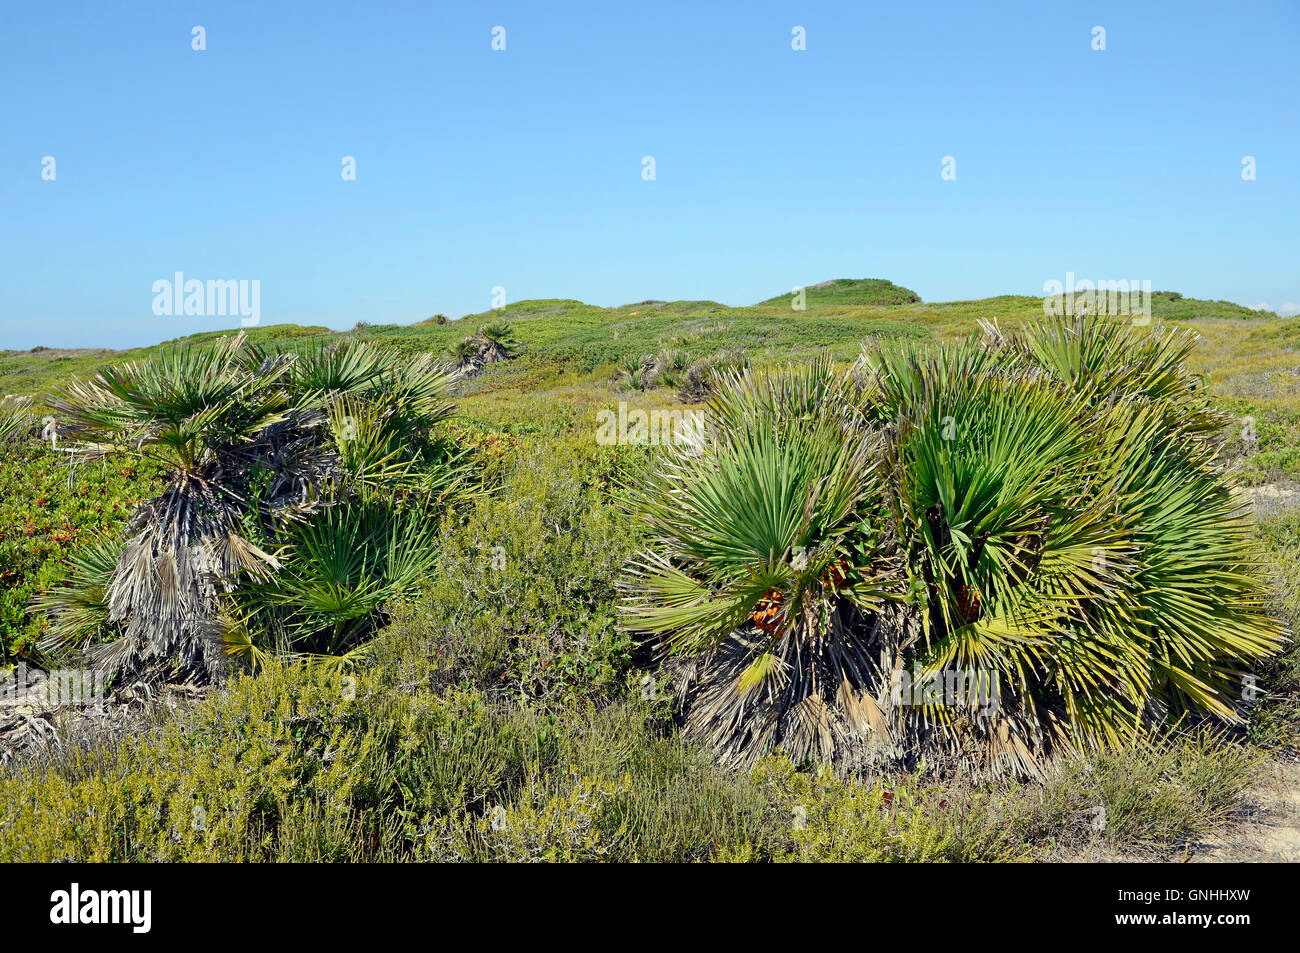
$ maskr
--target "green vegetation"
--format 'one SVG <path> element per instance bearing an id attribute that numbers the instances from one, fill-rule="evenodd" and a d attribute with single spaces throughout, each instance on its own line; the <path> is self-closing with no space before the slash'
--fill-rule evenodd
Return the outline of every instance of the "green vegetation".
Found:
<path id="1" fill-rule="evenodd" d="M 1255 320 L 1275 317 L 1267 312 L 1262 312 L 1226 301 L 1210 301 L 1186 298 L 1175 292 L 1152 292 L 1152 315 L 1170 322 L 1182 323 L 1200 319 L 1217 320 Z"/>
<path id="2" fill-rule="evenodd" d="M 887 305 L 913 304 L 922 302 L 920 296 L 910 290 L 883 279 L 835 279 L 811 285 L 804 289 L 803 296 L 805 305 L 836 306 Z M 793 292 L 768 299 L 760 304 L 792 307 L 798 294 Z"/>
<path id="3" fill-rule="evenodd" d="M 137 505 L 160 489 L 159 468 L 151 462 L 117 458 L 81 467 L 70 482 L 68 454 L 52 448 L 48 441 L 31 438 L 8 443 L 0 471 L 0 668 L 20 659 L 42 662 L 38 644 L 49 633 L 50 621 L 45 609 L 32 610 L 31 600 L 80 571 L 73 559 L 93 545 L 99 550 L 116 545 Z M 94 622 L 86 619 L 86 632 L 94 631 Z"/>
<path id="4" fill-rule="evenodd" d="M 1134 334 L 1130 361 L 1096 363 L 1094 351 L 1024 329 L 1042 318 L 1041 299 L 1015 296 L 931 305 L 886 282 L 839 281 L 808 289 L 806 312 L 783 296 L 746 308 L 707 302 L 647 302 L 606 309 L 568 300 L 529 301 L 455 321 L 352 328 L 254 327 L 236 348 L 223 331 L 129 352 L 0 352 L 0 392 L 33 398 L 0 403 L 0 665 L 57 663 L 65 650 L 129 644 L 111 597 L 123 553 L 167 495 L 223 485 L 240 497 L 201 515 L 264 554 L 201 601 L 219 624 L 201 642 L 233 676 L 199 703 L 145 715 L 142 727 L 64 719 L 64 746 L 29 750 L 0 765 L 0 860 L 426 860 L 989 861 L 1172 852 L 1208 834 L 1229 817 L 1262 756 L 1296 749 L 1300 671 L 1295 645 L 1244 669 L 1205 660 L 1255 655 L 1278 631 L 1252 608 L 1257 601 L 1290 630 L 1300 616 L 1300 508 L 1284 492 L 1300 475 L 1300 321 L 1159 294 L 1153 312 L 1198 336 Z M 901 733 L 923 758 L 846 758 L 818 768 L 819 743 L 722 764 L 693 727 L 700 695 L 676 695 L 707 642 L 698 626 L 668 665 L 618 611 L 638 556 L 646 573 L 665 560 L 728 593 L 748 639 L 776 643 L 777 621 L 834 614 L 852 630 L 872 611 L 920 627 L 906 658 L 975 658 L 984 645 L 967 637 L 1000 606 L 1043 605 L 1093 627 L 1081 642 L 1018 648 L 1025 674 L 1004 683 L 1087 739 L 1118 725 L 1121 747 L 1033 756 L 1037 778 L 981 777 L 942 734 Z M 685 410 L 704 400 L 779 426 L 733 439 L 717 472 L 692 462 L 700 532 L 665 550 L 662 536 L 683 514 L 642 507 L 672 448 L 596 443 L 596 413 L 614 408 Z M 783 501 L 817 498 L 807 523 L 781 524 L 779 550 L 804 545 L 805 569 L 718 543 L 754 531 L 731 506 L 704 520 L 710 492 L 761 500 L 773 487 L 745 476 L 766 465 L 783 479 Z M 389 400 L 461 341 L 497 337 L 514 356 L 425 392 L 432 401 Z M 1000 559 L 1034 562 L 1028 575 L 973 560 L 945 487 L 1012 503 L 980 511 Z M 1230 528 L 1221 467 L 1238 483 L 1269 484 L 1258 527 Z M 1000 357 L 963 374 L 977 349 L 961 343 L 982 321 L 996 323 Z M 992 437 L 997 421 L 1014 421 L 1045 478 Z M 1088 707 L 1098 651 L 1118 658 L 1100 677 L 1116 704 Z M 1171 703 L 1169 724 L 1134 718 L 1140 697 Z M 68 481 L 74 440 L 101 445 Z M 933 434 L 946 415 L 963 422 L 949 447 Z M 58 450 L 39 437 L 46 415 L 60 418 Z M 164 678 L 187 670 L 163 644 Z M 1228 726 L 1199 712 L 1227 707 L 1240 720 Z M 998 458 L 996 493 L 977 476 Z M 1095 545 L 1106 550 L 1101 578 L 1092 580 Z M 97 373 L 135 361 L 135 376 Z M 1049 587 L 1040 559 L 1060 564 Z"/>
<path id="5" fill-rule="evenodd" d="M 291 353 L 272 353 L 250 345 L 242 335 L 208 345 L 186 345 L 121 367 L 101 369 L 90 382 L 76 382 L 50 401 L 77 464 L 125 455 L 145 460 L 164 472 L 164 488 L 134 513 L 109 577 L 89 566 L 36 602 L 53 620 L 41 649 L 56 655 L 83 649 L 96 669 L 137 676 L 172 668 L 181 677 L 218 678 L 226 653 L 260 664 L 269 652 L 345 659 L 367 641 L 385 604 L 416 585 L 432 564 L 436 536 L 423 528 L 421 516 L 463 493 L 468 471 L 460 453 L 434 431 L 452 412 L 449 372 L 429 358 L 409 359 L 353 341 Z"/>
<path id="6" fill-rule="evenodd" d="M 722 771 L 670 732 L 652 708 L 635 699 L 551 716 L 515 706 L 498 706 L 479 692 L 402 687 L 378 672 L 356 678 L 274 663 L 135 740 L 94 740 L 50 752 L 24 770 L 0 779 L 0 861 L 314 861 L 473 860 L 506 861 L 1013 861 L 1076 853 L 1160 848 L 1202 835 L 1221 819 L 1250 778 L 1251 757 L 1240 748 L 1191 737 L 1126 755 L 1070 762 L 1035 790 L 987 790 L 910 773 L 862 783 L 768 759 L 750 775 Z"/>
<path id="7" fill-rule="evenodd" d="M 1237 721 L 1242 676 L 1281 647 L 1282 629 L 1263 613 L 1264 594 L 1240 506 L 1216 468 L 1213 438 L 1223 424 L 1181 362 L 1194 343 L 1187 334 L 1144 334 L 1116 321 L 1045 320 L 1012 338 L 926 348 L 893 344 L 869 350 L 845 378 L 823 360 L 778 376 L 735 375 L 710 403 L 711 446 L 670 448 L 636 493 L 654 542 L 629 579 L 632 623 L 693 660 L 685 689 L 688 725 L 730 762 L 749 763 L 776 747 L 803 761 L 862 761 L 887 751 L 907 766 L 924 756 L 956 758 L 969 769 L 1033 771 L 1042 758 L 1062 749 L 1128 748 L 1142 732 L 1191 711 Z M 918 685 L 961 673 L 960 689 L 917 699 L 900 693 L 899 672 Z"/>

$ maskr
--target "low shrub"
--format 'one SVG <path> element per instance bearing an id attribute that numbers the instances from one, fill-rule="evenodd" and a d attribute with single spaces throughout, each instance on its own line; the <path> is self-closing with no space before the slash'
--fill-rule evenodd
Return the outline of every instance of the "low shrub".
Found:
<path id="1" fill-rule="evenodd" d="M 398 611 L 381 656 L 400 670 L 410 671 L 420 656 L 442 684 L 466 683 L 544 702 L 619 694 L 632 659 L 633 642 L 616 627 L 614 584 L 637 539 L 602 489 L 590 482 L 590 451 L 575 443 L 551 442 L 522 453 L 509 468 L 498 493 L 478 501 L 467 518 L 449 517 L 444 526 L 441 558 L 428 580 L 423 600 L 417 606 Z"/>
<path id="2" fill-rule="evenodd" d="M 545 861 L 1000 861 L 1067 856 L 1099 846 L 1124 850 L 1161 848 L 1187 842 L 1222 821 L 1252 775 L 1254 759 L 1246 750 L 1195 735 L 1122 756 L 1109 754 L 1063 763 L 1044 785 L 983 787 L 938 783 L 924 772 L 865 780 L 799 770 L 788 760 L 767 758 L 752 772 L 729 772 L 672 731 L 661 704 L 634 697 L 606 706 L 576 705 L 559 714 L 516 704 L 494 704 L 481 692 L 394 685 L 379 671 L 350 676 L 272 662 L 260 676 L 238 676 L 227 689 L 136 734 L 89 741 L 8 766 L 0 776 L 0 861 L 387 861 L 436 860 Z"/>
<path id="3" fill-rule="evenodd" d="M 947 790 L 909 774 L 891 782 L 862 783 L 837 777 L 831 771 L 797 772 L 788 760 L 771 758 L 757 765 L 755 776 L 786 825 L 785 844 L 777 851 L 776 860 L 806 862 L 991 862 L 1029 859 L 1027 846 L 1016 841 L 1007 820 L 1014 815 L 1007 803 L 983 791 Z"/>
<path id="4" fill-rule="evenodd" d="M 1260 756 L 1247 748 L 1228 742 L 1220 732 L 1191 731 L 1160 741 L 1150 739 L 1126 752 L 1102 752 L 1086 757 L 1061 760 L 1038 788 L 1028 789 L 1022 812 L 1014 822 L 1020 840 L 1041 844 L 1045 850 L 1062 849 L 1075 852 L 1093 847 L 1127 851 L 1165 848 L 1191 843 L 1224 821 L 1254 777 Z"/>

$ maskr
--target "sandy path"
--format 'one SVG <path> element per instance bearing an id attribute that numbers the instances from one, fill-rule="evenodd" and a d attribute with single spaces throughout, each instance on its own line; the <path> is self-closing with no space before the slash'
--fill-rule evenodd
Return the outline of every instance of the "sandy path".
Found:
<path id="1" fill-rule="evenodd" d="M 1263 767 L 1260 779 L 1244 796 L 1236 818 L 1217 833 L 1192 849 L 1188 858 L 1191 862 L 1270 862 L 1277 863 L 1300 862 L 1300 760 L 1292 756 L 1286 760 L 1269 762 Z"/>

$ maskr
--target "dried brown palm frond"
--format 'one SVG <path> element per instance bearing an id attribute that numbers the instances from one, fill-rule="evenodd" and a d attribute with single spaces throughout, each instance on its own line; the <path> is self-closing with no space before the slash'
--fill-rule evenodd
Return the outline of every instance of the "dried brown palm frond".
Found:
<path id="1" fill-rule="evenodd" d="M 846 772 L 887 769 L 914 770 L 924 761 L 944 772 L 969 777 L 1038 774 L 1047 757 L 1072 748 L 1068 733 L 1052 712 L 1018 711 L 1016 693 L 977 691 L 969 684 L 961 698 L 943 697 L 930 702 L 920 687 L 928 676 L 942 689 L 945 673 L 914 669 L 916 692 L 903 679 L 908 646 L 915 645 L 921 623 L 914 609 L 895 603 L 870 616 L 854 615 L 850 628 L 819 639 L 782 639 L 774 652 L 760 633 L 736 632 L 712 652 L 668 660 L 686 733 L 706 743 L 721 764 L 748 768 L 766 753 L 780 751 L 803 763 L 832 764 Z M 765 654 L 771 658 L 764 666 L 771 676 L 755 681 L 749 674 Z"/>
<path id="2" fill-rule="evenodd" d="M 835 617 L 841 609 L 834 607 L 830 628 L 819 636 L 794 630 L 774 642 L 759 632 L 744 629 L 728 637 L 717 648 L 670 663 L 687 732 L 709 744 L 723 764 L 748 767 L 768 751 L 784 751 L 796 759 L 819 762 L 859 761 L 867 757 L 868 749 L 892 746 L 893 739 L 888 713 L 876 697 L 883 680 L 871 653 L 868 641 L 843 628 Z"/>
<path id="3" fill-rule="evenodd" d="M 0 768 L 4 767 L 15 754 L 26 749 L 37 748 L 58 744 L 58 733 L 54 725 L 51 712 L 0 708 Z"/>
<path id="4" fill-rule="evenodd" d="M 91 646 L 86 655 L 95 666 L 111 676 L 123 670 L 161 672 L 170 664 L 181 677 L 218 678 L 225 660 L 219 644 L 218 595 L 230 589 L 241 574 L 262 574 L 278 567 L 277 559 L 240 535 L 243 509 L 212 484 L 191 479 L 144 503 L 132 523 L 127 542 L 107 590 L 108 621 L 121 635 L 116 640 Z"/>

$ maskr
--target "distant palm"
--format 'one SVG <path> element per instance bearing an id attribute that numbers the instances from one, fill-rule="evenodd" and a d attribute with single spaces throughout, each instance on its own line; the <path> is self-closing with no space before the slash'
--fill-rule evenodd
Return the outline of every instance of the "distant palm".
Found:
<path id="1" fill-rule="evenodd" d="M 516 354 L 520 343 L 513 336 L 513 330 L 510 322 L 496 322 L 485 325 L 480 331 L 481 338 L 489 344 L 504 359 L 513 358 Z"/>
<path id="2" fill-rule="evenodd" d="M 449 351 L 459 367 L 466 372 L 477 372 L 482 366 L 512 360 L 520 354 L 520 344 L 513 336 L 512 328 L 510 322 L 496 322 L 485 325 L 474 335 L 466 337 Z"/>

